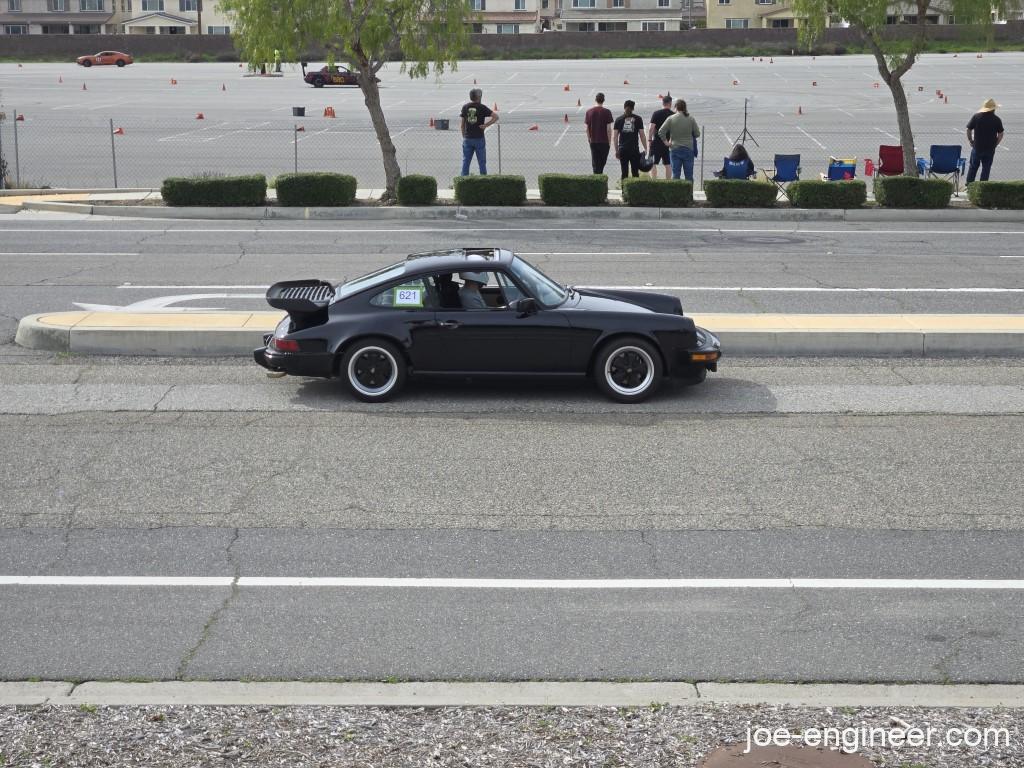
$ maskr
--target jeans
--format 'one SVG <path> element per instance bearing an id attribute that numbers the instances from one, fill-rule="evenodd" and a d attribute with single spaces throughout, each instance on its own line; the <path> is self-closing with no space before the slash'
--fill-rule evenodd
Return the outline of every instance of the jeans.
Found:
<path id="1" fill-rule="evenodd" d="M 624 180 L 630 176 L 639 177 L 639 166 L 642 156 L 639 150 L 620 150 L 620 158 L 621 178 Z"/>
<path id="2" fill-rule="evenodd" d="M 980 165 L 981 170 L 980 181 L 988 181 L 995 153 L 995 149 L 985 152 L 979 152 L 975 149 L 972 149 L 969 163 L 969 167 L 966 179 L 966 183 L 970 183 L 974 181 Z"/>
<path id="3" fill-rule="evenodd" d="M 693 182 L 693 176 L 694 154 L 692 147 L 686 146 L 673 146 L 670 151 L 670 158 L 672 169 L 672 175 L 673 179 L 679 179 L 681 171 L 687 180 Z"/>
<path id="4" fill-rule="evenodd" d="M 475 152 L 481 176 L 482 175 L 487 175 L 486 158 L 486 142 L 485 138 L 463 138 L 463 162 L 461 175 L 465 176 L 469 175 L 471 161 Z"/>
<path id="5" fill-rule="evenodd" d="M 590 147 L 592 163 L 592 169 L 594 174 L 603 174 L 610 149 L 609 143 L 591 143 Z"/>

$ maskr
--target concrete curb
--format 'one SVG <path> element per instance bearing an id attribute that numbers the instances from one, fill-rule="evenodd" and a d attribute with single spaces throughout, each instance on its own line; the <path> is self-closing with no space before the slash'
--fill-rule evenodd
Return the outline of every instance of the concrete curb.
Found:
<path id="1" fill-rule="evenodd" d="M 21 197 L 36 196 L 42 197 L 66 194 L 96 194 L 153 193 L 153 188 L 53 188 L 51 189 L 10 189 L 0 190 L 0 198 L 7 196 L 17 196 Z"/>
<path id="2" fill-rule="evenodd" d="M 7 205 L 0 202 L 0 214 L 15 214 L 21 209 L 21 205 Z"/>
<path id="3" fill-rule="evenodd" d="M 247 208 L 131 206 L 41 201 L 24 201 L 23 209 L 120 217 L 163 219 L 262 220 L 356 220 L 379 221 L 412 220 L 481 220 L 540 219 L 544 220 L 589 219 L 640 221 L 750 221 L 870 223 L 885 222 L 908 223 L 1024 223 L 1024 211 L 949 208 L 937 210 L 864 209 L 860 210 L 669 208 L 632 208 L 624 206 L 590 207 L 502 206 L 464 206 L 313 208 L 269 207 Z"/>
<path id="4" fill-rule="evenodd" d="M 695 322 L 717 332 L 728 356 L 866 356 L 875 357 L 1024 356 L 1024 327 L 1017 316 L 956 315 L 944 326 L 927 320 L 945 321 L 948 316 L 845 316 L 694 315 Z M 262 335 L 273 330 L 282 313 L 262 312 L 161 313 L 133 314 L 74 312 L 33 314 L 20 319 L 15 342 L 26 348 L 78 354 L 186 357 L 221 356 L 246 356 L 262 343 Z M 195 326 L 184 325 L 192 317 Z"/>
<path id="5" fill-rule="evenodd" d="M 986 685 L 794 684 L 657 682 L 649 683 L 565 682 L 487 682 L 465 683 L 438 682 L 378 683 L 257 682 L 171 682 L 140 683 L 85 682 L 76 686 L 64 682 L 0 683 L 0 705 L 70 705 L 139 706 L 206 705 L 289 706 L 312 705 L 400 707 L 495 706 L 599 706 L 644 707 L 654 703 L 692 707 L 702 704 L 828 707 L 924 707 L 967 708 L 1024 707 L 1024 685 Z"/>

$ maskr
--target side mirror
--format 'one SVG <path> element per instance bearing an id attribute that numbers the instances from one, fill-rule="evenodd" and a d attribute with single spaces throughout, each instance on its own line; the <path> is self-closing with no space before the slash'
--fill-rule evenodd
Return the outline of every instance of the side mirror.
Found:
<path id="1" fill-rule="evenodd" d="M 520 317 L 523 317 L 534 314 L 539 310 L 535 299 L 527 297 L 528 298 L 522 298 L 512 302 L 510 308 L 517 312 Z"/>

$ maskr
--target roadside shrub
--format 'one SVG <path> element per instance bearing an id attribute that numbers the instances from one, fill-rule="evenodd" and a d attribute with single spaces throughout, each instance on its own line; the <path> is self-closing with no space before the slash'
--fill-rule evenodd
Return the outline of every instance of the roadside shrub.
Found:
<path id="1" fill-rule="evenodd" d="M 437 199 L 437 182 L 434 177 L 420 174 L 411 174 L 400 177 L 397 187 L 397 194 L 399 205 L 427 205 L 435 203 Z"/>
<path id="2" fill-rule="evenodd" d="M 351 175 L 323 172 L 310 172 L 306 173 L 284 173 L 275 178 L 278 204 L 282 206 L 307 207 L 330 207 L 350 205 L 355 199 L 357 186 L 357 179 Z"/>
<path id="3" fill-rule="evenodd" d="M 967 194 L 971 203 L 981 208 L 1024 209 L 1024 181 L 975 181 L 967 186 Z"/>
<path id="4" fill-rule="evenodd" d="M 777 193 L 776 187 L 772 184 L 756 181 L 729 179 L 713 179 L 704 181 L 704 189 L 708 203 L 712 207 L 771 207 L 775 204 Z"/>
<path id="5" fill-rule="evenodd" d="M 217 176 L 207 175 L 187 178 L 175 177 L 165 179 L 161 188 L 161 194 L 165 203 L 170 206 L 265 206 L 267 182 L 264 175 L 229 176 Z"/>
<path id="6" fill-rule="evenodd" d="M 876 202 L 881 206 L 893 208 L 906 208 L 931 209 L 947 207 L 953 191 L 953 182 L 942 179 L 901 176 L 880 177 L 875 176 L 874 191 Z"/>
<path id="7" fill-rule="evenodd" d="M 623 200 L 627 205 L 637 207 L 687 207 L 693 204 L 693 182 L 682 180 L 655 179 L 632 177 L 625 179 L 622 183 L 622 192 Z"/>
<path id="8" fill-rule="evenodd" d="M 457 202 L 463 205 L 483 205 L 506 206 L 523 205 L 526 201 L 526 182 L 524 176 L 512 175 L 479 175 L 477 176 L 458 176 L 453 181 L 454 194 Z"/>
<path id="9" fill-rule="evenodd" d="M 829 181 L 813 180 L 795 181 L 787 187 L 792 206 L 804 208 L 847 209 L 860 207 L 865 204 L 867 196 L 866 183 L 862 180 Z"/>
<path id="10" fill-rule="evenodd" d="M 538 178 L 541 198 L 545 205 L 556 206 L 593 206 L 602 205 L 607 202 L 608 184 L 608 175 L 577 175 L 553 174 L 540 174 Z"/>

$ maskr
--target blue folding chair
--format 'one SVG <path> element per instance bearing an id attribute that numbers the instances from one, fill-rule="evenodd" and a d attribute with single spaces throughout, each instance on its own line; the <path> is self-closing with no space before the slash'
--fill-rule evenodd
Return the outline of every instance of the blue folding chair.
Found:
<path id="1" fill-rule="evenodd" d="M 801 167 L 800 162 L 801 158 L 800 154 L 790 155 L 784 155 L 776 154 L 774 160 L 774 167 L 770 169 L 761 169 L 768 180 L 774 184 L 782 195 L 789 199 L 788 184 L 799 180 Z"/>
<path id="2" fill-rule="evenodd" d="M 746 180 L 749 175 L 748 161 L 732 161 L 727 158 L 723 158 L 724 164 L 724 178 L 729 179 Z"/>
<path id="3" fill-rule="evenodd" d="M 941 177 L 954 182 L 955 194 L 959 195 L 960 179 L 965 173 L 966 158 L 962 156 L 962 145 L 930 145 L 930 157 L 926 167 L 927 177 Z"/>
<path id="4" fill-rule="evenodd" d="M 827 175 L 823 175 L 823 180 L 834 181 L 850 180 L 856 178 L 856 160 L 850 160 L 830 158 Z"/>

